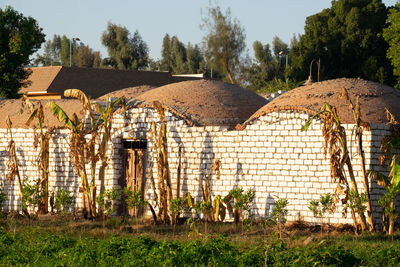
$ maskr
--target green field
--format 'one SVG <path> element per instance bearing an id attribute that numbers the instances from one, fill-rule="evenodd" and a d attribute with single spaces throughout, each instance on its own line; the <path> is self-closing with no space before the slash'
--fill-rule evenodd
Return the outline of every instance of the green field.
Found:
<path id="1" fill-rule="evenodd" d="M 394 241 L 380 234 L 365 234 L 356 238 L 351 232 L 332 228 L 322 235 L 317 229 L 296 226 L 287 227 L 285 236 L 281 241 L 272 230 L 266 232 L 258 225 L 254 225 L 244 236 L 238 227 L 230 223 L 209 225 L 208 233 L 201 232 L 205 225 L 198 225 L 199 233 L 194 233 L 186 224 L 178 225 L 174 232 L 172 226 L 154 225 L 146 221 L 133 222 L 129 221 L 123 222 L 122 218 L 113 218 L 104 225 L 100 222 L 94 222 L 54 216 L 32 221 L 22 218 L 4 218 L 0 220 L 0 266 L 11 266 L 19 265 L 40 266 L 205 266 L 295 266 L 400 266 L 400 238 L 397 233 Z"/>

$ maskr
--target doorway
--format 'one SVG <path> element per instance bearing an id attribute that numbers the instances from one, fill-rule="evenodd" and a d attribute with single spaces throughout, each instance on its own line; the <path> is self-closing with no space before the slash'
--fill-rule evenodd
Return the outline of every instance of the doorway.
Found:
<path id="1" fill-rule="evenodd" d="M 123 146 L 124 178 L 122 183 L 122 187 L 126 187 L 131 190 L 135 192 L 141 192 L 141 199 L 144 200 L 146 180 L 145 172 L 146 168 L 147 140 L 123 140 Z M 139 216 L 143 213 L 143 209 L 136 209 L 138 208 L 128 210 L 125 204 L 125 201 L 123 201 L 123 212 L 127 213 L 131 216 Z"/>

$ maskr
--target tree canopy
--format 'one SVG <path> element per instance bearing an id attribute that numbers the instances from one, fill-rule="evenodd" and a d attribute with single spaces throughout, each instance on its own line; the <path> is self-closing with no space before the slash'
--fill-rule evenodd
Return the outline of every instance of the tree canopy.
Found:
<path id="1" fill-rule="evenodd" d="M 102 44 L 107 47 L 108 52 L 109 56 L 108 64 L 117 69 L 122 69 L 127 70 L 136 69 L 134 70 L 141 69 L 147 67 L 149 63 L 148 48 L 147 44 L 143 41 L 138 31 L 131 35 L 128 29 L 122 26 L 110 23 L 108 23 L 107 30 L 103 33 L 102 38 Z"/>
<path id="2" fill-rule="evenodd" d="M 232 19 L 230 9 L 228 9 L 224 15 L 219 6 L 207 8 L 207 16 L 203 18 L 203 23 L 201 26 L 206 30 L 206 34 L 203 39 L 204 43 L 205 56 L 207 64 L 211 64 L 213 68 L 225 74 L 227 79 L 232 83 L 235 83 L 235 78 L 242 59 L 242 55 L 245 49 L 245 32 L 243 27 L 242 27 L 237 19 Z"/>
<path id="3" fill-rule="evenodd" d="M 190 43 L 186 46 L 175 36 L 171 37 L 167 34 L 163 37 L 162 53 L 161 66 L 161 70 L 165 71 L 169 71 L 175 74 L 199 73 L 203 72 L 202 68 L 203 62 L 203 57 L 199 47 Z"/>
<path id="4" fill-rule="evenodd" d="M 45 39 L 45 35 L 42 33 L 42 29 L 37 24 L 36 20 L 31 17 L 26 17 L 9 6 L 4 9 L 0 9 L 0 97 L 13 98 L 17 98 L 19 88 L 26 85 L 23 81 L 28 78 L 29 74 L 24 68 L 30 63 L 29 57 L 40 48 Z"/>
<path id="5" fill-rule="evenodd" d="M 388 47 L 381 34 L 386 22 L 387 14 L 387 10 L 384 4 L 379 0 L 338 0 L 332 2 L 332 6 L 318 13 L 307 18 L 305 26 L 305 33 L 301 36 L 298 45 L 291 52 L 293 62 L 290 76 L 298 80 L 304 80 L 308 76 L 310 63 L 314 59 L 321 59 L 321 67 L 320 74 L 322 79 L 328 79 L 342 77 L 358 77 L 369 80 L 375 81 L 392 85 L 393 81 L 392 69 L 389 62 L 386 57 L 386 51 Z"/>
<path id="6" fill-rule="evenodd" d="M 400 89 L 400 2 L 398 2 L 395 8 L 390 9 L 390 12 L 388 20 L 389 25 L 384 29 L 383 34 L 384 39 L 388 42 L 389 46 L 387 52 L 387 56 L 391 61 L 393 68 L 393 73 L 397 78 L 397 82 L 396 87 Z"/>
<path id="7" fill-rule="evenodd" d="M 66 66 L 70 66 L 70 55 L 71 59 L 72 66 L 81 67 L 100 67 L 101 59 L 100 52 L 92 50 L 89 46 L 85 45 L 81 42 L 77 42 L 76 38 L 69 39 L 64 35 L 62 36 L 55 34 L 52 39 L 45 42 L 43 54 L 38 55 L 34 62 L 35 65 L 50 66 L 56 66 L 61 65 Z M 71 56 L 70 53 L 70 47 L 72 44 L 71 51 Z"/>

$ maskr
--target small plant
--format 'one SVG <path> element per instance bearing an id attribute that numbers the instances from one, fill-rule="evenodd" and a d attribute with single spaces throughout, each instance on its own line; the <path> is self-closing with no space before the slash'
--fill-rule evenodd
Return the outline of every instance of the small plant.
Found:
<path id="1" fill-rule="evenodd" d="M 202 211 L 202 203 L 200 202 L 195 202 L 193 196 L 192 198 L 189 192 L 185 195 L 185 200 L 188 207 L 189 213 L 190 211 L 190 216 L 186 222 L 189 226 L 191 230 L 189 233 L 189 236 L 193 234 L 199 235 L 199 231 L 197 227 L 197 223 L 199 219 L 199 215 Z"/>
<path id="2" fill-rule="evenodd" d="M 108 216 L 112 214 L 115 210 L 113 205 L 116 200 L 118 199 L 119 195 L 118 189 L 116 188 L 111 188 L 113 189 L 106 190 L 97 196 L 96 199 L 97 204 L 99 207 L 99 209 L 103 211 L 103 220 Z"/>
<path id="3" fill-rule="evenodd" d="M 355 220 L 356 222 L 356 217 L 355 219 L 356 214 L 364 214 L 367 208 L 366 204 L 367 202 L 367 198 L 365 192 L 359 193 L 352 188 L 348 193 L 348 200 L 346 204 L 345 205 L 345 213 L 347 208 L 349 208 L 352 212 L 353 221 Z M 356 225 L 355 232 L 355 234 L 358 234 L 358 225 Z"/>
<path id="4" fill-rule="evenodd" d="M 23 182 L 21 204 L 23 209 L 28 210 L 28 207 L 32 212 L 36 212 L 39 205 L 41 201 L 42 195 L 41 196 L 40 184 L 39 184 L 35 181 L 30 181 L 29 178 L 25 178 Z"/>
<path id="5" fill-rule="evenodd" d="M 386 193 L 382 196 L 378 202 L 379 205 L 382 206 L 384 214 L 383 219 L 384 225 L 384 229 L 387 235 L 393 236 L 394 228 L 394 224 L 397 219 L 399 215 L 397 211 L 395 206 L 396 198 L 397 193 L 400 192 L 400 165 L 396 162 L 396 158 L 397 157 L 393 156 L 391 164 L 391 169 L 389 177 L 377 172 L 370 171 L 369 175 L 375 180 L 376 180 L 378 184 L 386 189 Z"/>
<path id="6" fill-rule="evenodd" d="M 311 199 L 310 204 L 308 208 L 313 212 L 314 217 L 319 218 L 321 222 L 321 234 L 322 236 L 324 222 L 323 220 L 325 213 L 331 210 L 332 210 L 333 200 L 332 195 L 329 193 L 320 196 L 320 201 L 312 200 Z"/>
<path id="7" fill-rule="evenodd" d="M 70 192 L 64 189 L 59 189 L 55 198 L 55 202 L 54 204 L 57 211 L 63 213 L 61 214 L 66 214 L 68 209 L 72 206 L 73 202 L 73 197 L 70 193 Z"/>
<path id="8" fill-rule="evenodd" d="M 178 197 L 171 199 L 170 207 L 170 211 L 172 218 L 173 230 L 174 235 L 177 222 L 178 219 L 180 214 L 184 211 L 186 204 L 185 200 L 182 198 Z"/>
<path id="9" fill-rule="evenodd" d="M 278 198 L 275 203 L 275 206 L 271 214 L 271 219 L 278 227 L 278 228 L 280 239 L 282 239 L 282 235 L 284 226 L 286 222 L 286 217 L 288 213 L 287 204 L 288 206 L 288 200 L 284 198 L 280 199 Z"/>
<path id="10" fill-rule="evenodd" d="M 245 225 L 248 230 L 252 222 L 251 205 L 255 197 L 255 193 L 253 189 L 249 189 L 245 194 L 243 189 L 242 188 L 238 188 L 236 189 L 232 189 L 229 194 L 233 197 L 234 201 L 234 206 L 233 204 L 234 212 L 235 223 L 241 222 L 242 226 L 242 234 L 244 234 L 244 231 Z"/>
<path id="11" fill-rule="evenodd" d="M 137 219 L 140 209 L 144 207 L 148 204 L 148 202 L 143 200 L 141 191 L 133 191 L 132 189 L 128 188 L 124 188 L 122 191 L 122 192 L 125 196 L 125 202 L 128 209 L 133 209 L 135 218 Z"/>
<path id="12" fill-rule="evenodd" d="M 128 188 L 124 188 L 123 191 L 122 191 L 126 198 L 125 197 L 125 202 L 127 206 L 128 209 L 135 209 L 135 217 L 137 217 L 139 212 L 138 211 L 139 209 L 144 207 L 147 205 L 147 201 L 145 201 L 142 199 L 142 195 L 141 191 L 133 191 L 132 189 Z"/>

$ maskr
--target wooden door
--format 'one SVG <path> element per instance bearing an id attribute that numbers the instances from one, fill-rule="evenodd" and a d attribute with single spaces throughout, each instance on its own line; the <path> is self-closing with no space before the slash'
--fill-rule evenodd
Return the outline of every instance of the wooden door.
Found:
<path id="1" fill-rule="evenodd" d="M 140 149 L 124 149 L 124 165 L 125 173 L 124 178 L 125 186 L 130 189 L 136 192 L 141 191 L 141 198 L 144 199 L 144 194 L 146 181 L 145 176 L 145 160 L 146 150 Z M 138 216 L 143 213 L 143 209 L 129 209 L 128 211 L 129 215 L 134 216 Z"/>

